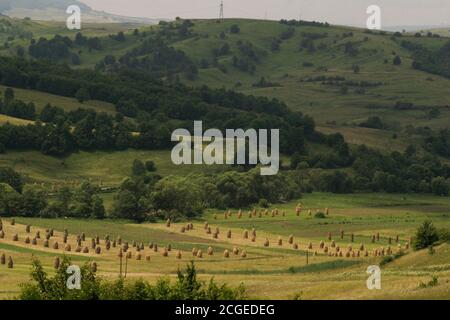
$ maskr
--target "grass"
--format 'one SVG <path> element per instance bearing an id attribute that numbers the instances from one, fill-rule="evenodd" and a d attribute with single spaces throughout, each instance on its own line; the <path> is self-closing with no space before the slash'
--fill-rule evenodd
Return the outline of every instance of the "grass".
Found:
<path id="1" fill-rule="evenodd" d="M 203 219 L 192 221 L 195 229 L 181 234 L 183 222 L 175 223 L 168 229 L 163 222 L 136 225 L 129 221 L 103 221 L 71 219 L 43 219 L 16 217 L 16 226 L 11 226 L 8 218 L 3 218 L 6 237 L 0 241 L 0 252 L 13 257 L 16 267 L 10 270 L 0 265 L 1 297 L 10 298 L 19 291 L 18 284 L 28 281 L 29 264 L 33 255 L 41 259 L 47 271 L 51 273 L 54 256 L 63 254 L 61 249 L 57 251 L 51 248 L 53 241 L 61 242 L 62 232 L 67 227 L 70 233 L 69 241 L 74 249 L 75 235 L 85 231 L 87 237 L 86 244 L 90 244 L 90 237 L 99 236 L 102 240 L 107 233 L 113 239 L 120 236 L 131 244 L 133 240 L 146 245 L 143 255 L 151 255 L 151 262 L 130 260 L 128 278 L 143 278 L 150 281 L 163 277 L 174 278 L 177 270 L 193 259 L 197 267 L 200 278 L 206 280 L 213 277 L 220 283 L 225 282 L 234 286 L 244 283 L 251 298 L 289 299 L 301 291 L 303 299 L 443 299 L 448 298 L 450 279 L 450 267 L 448 259 L 450 244 L 436 245 L 434 254 L 430 255 L 427 250 L 417 251 L 406 250 L 405 254 L 382 266 L 382 290 L 367 290 L 365 283 L 367 278 L 366 269 L 368 265 L 379 264 L 387 258 L 372 256 L 372 250 L 388 246 L 387 236 L 400 235 L 400 245 L 404 244 L 423 220 L 431 218 L 437 227 L 450 227 L 449 220 L 444 211 L 449 205 L 450 199 L 430 196 L 371 194 L 351 195 L 311 194 L 300 200 L 305 209 L 329 206 L 331 215 L 324 219 L 315 219 L 304 215 L 296 217 L 294 209 L 298 201 L 285 204 L 278 209 L 287 211 L 285 217 L 247 218 L 237 219 L 235 209 L 232 218 L 224 220 L 221 215 L 214 221 L 211 212 L 206 214 Z M 330 257 L 322 253 L 318 246 L 319 241 L 329 242 L 326 238 L 328 230 L 332 230 L 333 238 L 344 252 L 350 243 L 348 235 L 342 241 L 338 236 L 340 228 L 344 228 L 347 235 L 351 231 L 355 233 L 354 251 L 363 242 L 371 256 L 358 258 Z M 108 252 L 103 248 L 102 255 L 70 253 L 71 257 L 78 263 L 95 260 L 99 266 L 99 274 L 106 279 L 114 279 L 118 274 L 117 248 Z M 42 239 L 37 246 L 24 245 L 26 223 L 32 225 L 31 235 L 39 229 L 43 234 L 46 228 L 56 229 L 55 237 L 50 240 L 50 249 L 42 247 Z M 160 248 L 170 243 L 173 249 L 166 259 L 146 246 L 151 241 L 158 244 Z M 204 220 L 208 220 L 212 228 L 219 227 L 221 232 L 218 239 L 214 239 L 203 230 Z M 228 259 L 223 257 L 223 249 L 232 250 L 234 246 L 247 252 L 246 259 L 232 254 Z M 193 246 L 206 252 L 208 246 L 214 247 L 214 255 L 194 258 L 191 252 Z M 241 237 L 244 229 L 256 228 L 257 238 L 255 243 Z M 439 278 L 438 285 L 418 289 L 420 284 L 429 282 L 433 275 Z M 288 234 L 294 234 L 294 241 L 299 244 L 300 250 L 294 250 L 287 243 Z M 381 238 L 379 242 L 371 243 L 369 235 L 379 231 Z M 22 241 L 13 242 L 11 237 L 16 232 Z M 283 247 L 275 244 L 279 236 L 284 239 Z M 174 256 L 179 249 L 182 253 L 182 260 L 177 260 Z M 232 239 L 225 238 L 225 234 L 228 229 L 232 230 Z M 268 237 L 271 247 L 264 247 L 262 241 Z M 313 242 L 313 250 L 306 249 L 309 242 Z M 392 247 L 396 252 L 397 245 L 394 240 Z M 309 250 L 308 265 L 305 254 Z"/>

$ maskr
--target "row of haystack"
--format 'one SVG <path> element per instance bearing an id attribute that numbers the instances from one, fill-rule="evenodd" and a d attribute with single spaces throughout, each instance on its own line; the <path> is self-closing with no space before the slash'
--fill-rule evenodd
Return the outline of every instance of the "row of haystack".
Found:
<path id="1" fill-rule="evenodd" d="M 7 260 L 6 257 L 6 256 L 3 252 L 0 256 L 0 265 L 7 265 L 8 268 L 12 269 L 14 267 L 14 263 L 12 258 L 10 255 Z"/>

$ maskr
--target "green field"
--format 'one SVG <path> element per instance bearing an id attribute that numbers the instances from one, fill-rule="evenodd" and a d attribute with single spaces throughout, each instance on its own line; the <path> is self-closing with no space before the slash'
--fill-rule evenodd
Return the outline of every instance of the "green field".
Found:
<path id="1" fill-rule="evenodd" d="M 89 237 L 110 235 L 113 239 L 119 236 L 125 241 L 141 243 L 146 245 L 141 262 L 134 259 L 136 252 L 132 248 L 133 258 L 129 261 L 127 279 L 143 278 L 153 281 L 161 277 L 174 277 L 177 270 L 193 259 L 199 272 L 200 278 L 206 280 L 213 277 L 219 282 L 225 282 L 234 286 L 244 283 L 249 298 L 291 299 L 298 295 L 305 299 L 450 299 L 450 266 L 448 258 L 450 251 L 449 244 L 437 246 L 433 255 L 424 250 L 416 252 L 405 248 L 405 244 L 414 233 L 417 226 L 425 219 L 431 219 L 437 227 L 449 227 L 448 211 L 450 199 L 426 196 L 371 194 L 345 195 L 317 194 L 306 195 L 297 201 L 279 206 L 279 216 L 247 217 L 247 210 L 239 220 L 235 209 L 226 221 L 222 213 L 212 211 L 202 219 L 193 221 L 194 229 L 184 233 L 180 231 L 185 222 L 173 223 L 169 229 L 162 223 L 144 224 L 138 225 L 125 221 L 105 221 L 101 223 L 91 220 L 16 218 L 17 226 L 11 226 L 8 219 L 3 219 L 6 237 L 0 241 L 0 253 L 12 256 L 15 262 L 14 270 L 1 266 L 0 277 L 2 281 L 0 297 L 11 298 L 19 292 L 18 284 L 29 281 L 30 260 L 33 255 L 43 261 L 46 271 L 52 273 L 52 262 L 55 256 L 61 256 L 64 250 L 44 249 L 40 239 L 37 246 L 27 245 L 23 242 L 26 236 L 24 224 L 32 225 L 31 236 L 37 230 L 53 228 L 58 232 L 50 241 L 50 249 L 55 241 L 62 244 L 61 233 L 67 227 L 70 233 L 69 242 L 74 247 L 74 236 L 83 232 Z M 382 267 L 382 290 L 370 290 L 366 289 L 366 268 L 370 265 L 379 264 L 383 257 L 373 257 L 373 249 L 388 248 L 388 237 L 392 238 L 392 250 L 397 251 L 397 245 L 401 245 L 406 255 Z M 102 255 L 65 252 L 75 263 L 82 264 L 89 260 L 97 261 L 100 274 L 104 278 L 112 279 L 118 276 L 118 262 L 115 248 L 108 252 L 101 241 Z M 324 241 L 326 246 L 330 246 L 327 236 L 329 231 L 344 254 L 350 244 L 356 253 L 362 243 L 369 252 L 369 257 L 327 256 L 319 246 L 319 242 Z M 157 243 L 161 249 L 171 243 L 172 249 L 167 258 L 147 248 L 149 242 Z M 324 210 L 325 205 L 330 209 L 328 218 L 317 219 L 308 215 L 307 211 Z M 204 232 L 203 223 L 208 221 L 213 230 L 218 226 L 221 231 L 217 240 Z M 224 249 L 232 251 L 234 247 L 247 252 L 246 258 L 232 254 L 230 258 L 223 258 Z M 257 232 L 256 242 L 245 240 L 242 236 L 244 229 L 251 231 L 253 227 Z M 436 286 L 421 288 L 420 283 L 427 283 L 435 276 L 439 281 Z M 298 202 L 302 202 L 303 208 L 300 218 L 296 216 L 294 209 Z M 194 247 L 203 251 L 203 258 L 193 257 L 191 251 Z M 299 249 L 295 250 L 288 242 L 288 235 L 293 235 Z M 371 236 L 380 233 L 380 240 L 371 244 Z M 19 242 L 12 242 L 13 233 L 19 233 Z M 205 253 L 210 245 L 215 255 L 209 256 Z M 182 253 L 182 260 L 174 258 L 177 251 Z M 232 231 L 232 238 L 226 238 L 227 229 Z M 339 238 L 340 229 L 345 231 L 344 239 Z M 270 241 L 269 247 L 262 246 L 266 238 Z M 283 241 L 282 246 L 276 244 L 280 236 Z M 354 243 L 350 239 L 350 233 L 354 233 Z M 398 234 L 399 244 L 394 241 Z M 308 249 L 310 241 L 314 247 Z M 145 261 L 147 254 L 151 260 Z M 214 220 L 214 213 L 219 213 Z M 86 239 L 87 246 L 91 240 Z"/>

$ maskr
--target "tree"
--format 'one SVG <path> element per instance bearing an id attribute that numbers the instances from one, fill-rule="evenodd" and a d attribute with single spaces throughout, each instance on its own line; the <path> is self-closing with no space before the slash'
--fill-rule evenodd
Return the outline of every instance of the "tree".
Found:
<path id="1" fill-rule="evenodd" d="M 402 61 L 399 55 L 396 55 L 394 59 L 393 60 L 393 64 L 396 65 L 401 65 Z"/>
<path id="2" fill-rule="evenodd" d="M 236 24 L 235 24 L 231 26 L 230 29 L 230 33 L 234 34 L 238 34 L 240 31 L 240 27 Z"/>
<path id="3" fill-rule="evenodd" d="M 136 159 L 133 161 L 132 172 L 132 176 L 134 176 L 138 177 L 143 176 L 146 172 L 146 167 L 142 161 L 138 159 Z"/>
<path id="4" fill-rule="evenodd" d="M 418 250 L 426 248 L 432 245 L 439 240 L 438 232 L 431 221 L 427 220 L 428 221 L 424 221 L 422 225 L 418 228 L 416 234 L 413 244 L 415 250 Z"/>
<path id="5" fill-rule="evenodd" d="M 22 190 L 24 184 L 21 175 L 15 171 L 11 168 L 7 167 L 0 167 L 0 183 L 5 183 L 12 187 L 15 190 L 20 193 Z"/>
<path id="6" fill-rule="evenodd" d="M 450 185 L 448 181 L 443 177 L 436 177 L 432 179 L 431 186 L 433 194 L 440 196 L 448 196 L 449 194 L 450 189 Z"/>
<path id="7" fill-rule="evenodd" d="M 85 102 L 86 101 L 91 99 L 89 92 L 86 88 L 80 88 L 75 94 L 75 98 L 81 103 Z"/>

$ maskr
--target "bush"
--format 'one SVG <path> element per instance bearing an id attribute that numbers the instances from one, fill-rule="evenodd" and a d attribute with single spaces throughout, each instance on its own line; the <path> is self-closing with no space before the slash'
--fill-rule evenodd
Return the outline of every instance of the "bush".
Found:
<path id="1" fill-rule="evenodd" d="M 317 212 L 316 214 L 315 212 L 314 218 L 321 219 L 325 219 L 326 217 L 326 215 L 322 212 Z"/>
<path id="2" fill-rule="evenodd" d="M 262 208 L 268 208 L 269 206 L 269 202 L 267 201 L 268 200 L 263 198 L 258 201 L 258 206 Z"/>
<path id="3" fill-rule="evenodd" d="M 31 276 L 34 282 L 23 284 L 18 298 L 22 300 L 240 300 L 245 299 L 245 289 L 242 285 L 236 288 L 230 288 L 226 285 L 218 285 L 211 279 L 208 284 L 198 280 L 196 270 L 192 261 L 183 272 L 179 270 L 177 281 L 173 284 L 168 280 L 160 278 L 154 286 L 143 280 L 130 281 L 126 282 L 122 279 L 112 282 L 99 278 L 96 274 L 96 266 L 87 264 L 81 268 L 81 290 L 69 290 L 66 284 L 70 275 L 66 273 L 67 267 L 71 265 L 70 260 L 65 256 L 54 276 L 50 278 L 44 270 L 39 260 L 33 260 Z"/>
<path id="4" fill-rule="evenodd" d="M 437 231 L 431 221 L 424 221 L 422 225 L 417 230 L 413 245 L 414 249 L 417 250 L 423 249 L 428 247 L 432 245 L 438 241 L 439 240 L 439 236 Z"/>

